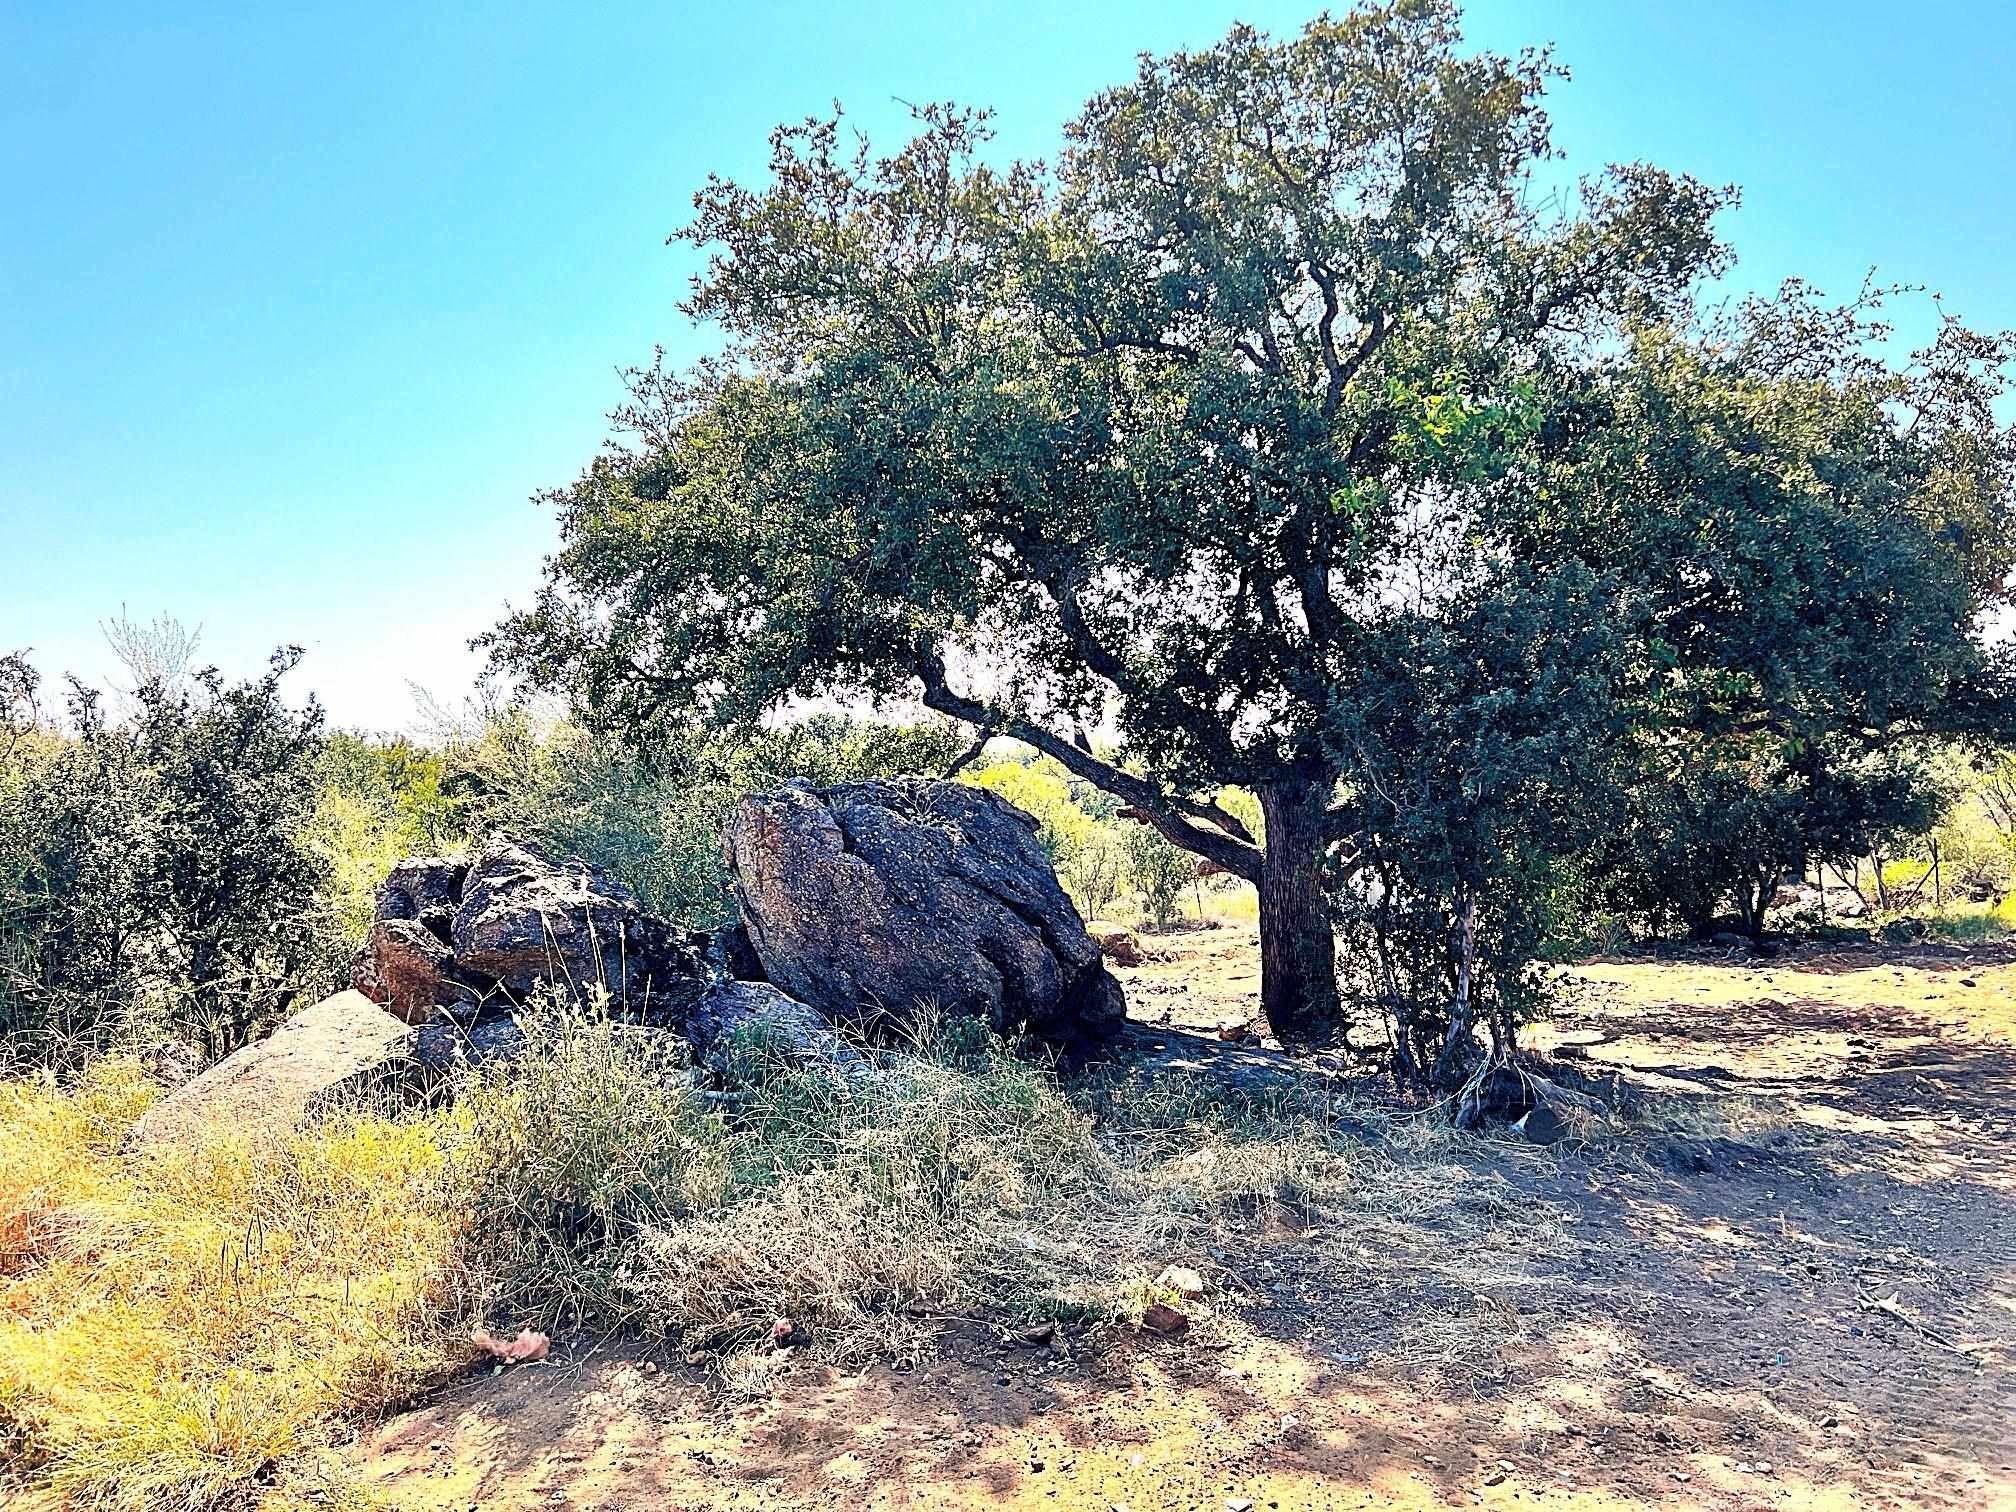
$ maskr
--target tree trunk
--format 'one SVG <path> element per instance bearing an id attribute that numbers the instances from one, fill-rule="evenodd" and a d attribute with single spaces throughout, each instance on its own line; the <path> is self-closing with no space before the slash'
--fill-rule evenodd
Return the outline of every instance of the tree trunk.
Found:
<path id="1" fill-rule="evenodd" d="M 1258 882 L 1262 1010 L 1275 1035 L 1286 1043 L 1320 1043 L 1332 1038 L 1341 1027 L 1335 960 L 1335 937 L 1322 877 L 1325 848 L 1323 825 L 1334 779 L 1326 772 L 1314 772 L 1258 785 L 1257 792 L 1265 822 L 1264 851 Z"/>

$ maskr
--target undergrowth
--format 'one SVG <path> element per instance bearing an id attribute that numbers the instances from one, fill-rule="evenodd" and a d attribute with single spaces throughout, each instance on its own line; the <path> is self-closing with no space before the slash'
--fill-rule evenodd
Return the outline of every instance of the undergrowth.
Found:
<path id="1" fill-rule="evenodd" d="M 789 1319 L 792 1344 L 839 1363 L 916 1360 L 947 1316 L 1074 1323 L 1139 1314 L 1168 1260 L 1201 1253 L 1213 1232 L 1272 1211 L 1346 1219 L 1357 1238 L 1449 1209 L 1465 1177 L 1427 1123 L 1389 1123 L 1374 1143 L 1319 1090 L 1228 1102 L 1221 1088 L 1177 1080 L 1064 1084 L 1040 1061 L 960 1024 L 874 1056 L 873 1075 L 838 1080 L 747 1043 L 727 1092 L 697 1093 L 652 1037 L 583 1016 L 551 1014 L 529 1025 L 530 1052 L 512 1072 L 470 1072 L 453 1100 L 425 1110 L 354 1110 L 275 1143 L 228 1135 L 195 1146 L 129 1146 L 126 1135 L 154 1094 L 134 1064 L 105 1061 L 68 1090 L 41 1079 L 0 1085 L 0 1475 L 74 1505 L 165 1509 L 341 1503 L 334 1456 L 343 1428 L 468 1365 L 473 1324 L 656 1334 L 712 1361 L 724 1389 L 762 1391 L 776 1362 L 774 1324 Z"/>
<path id="2" fill-rule="evenodd" d="M 340 1419 L 397 1402 L 468 1356 L 463 1249 L 467 1219 L 448 1120 L 345 1116 L 285 1140 L 262 1143 L 228 1133 L 193 1147 L 123 1147 L 129 1130 L 154 1094 L 135 1064 L 102 1061 L 69 1091 L 38 1079 L 0 1085 L 0 1475 L 71 1504 L 170 1512 L 242 1502 L 255 1489 L 266 1505 L 329 1504 L 321 1458 Z"/>

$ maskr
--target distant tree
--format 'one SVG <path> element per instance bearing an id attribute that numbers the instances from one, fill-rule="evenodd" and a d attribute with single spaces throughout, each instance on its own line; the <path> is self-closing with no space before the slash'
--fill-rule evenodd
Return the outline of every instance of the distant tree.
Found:
<path id="1" fill-rule="evenodd" d="M 1320 19 L 1286 42 L 1240 27 L 1213 49 L 1144 60 L 1135 82 L 1099 95 L 1070 126 L 1055 165 L 983 163 L 986 117 L 948 106 L 920 109 L 917 138 L 879 161 L 830 119 L 776 132 L 767 185 L 709 181 L 685 238 L 716 251 L 684 309 L 728 333 L 728 353 L 682 374 L 638 372 L 615 447 L 553 499 L 564 537 L 539 600 L 488 638 L 497 663 L 636 737 L 693 717 L 745 724 L 796 697 L 903 698 L 1024 742 L 1135 808 L 1164 839 L 1258 885 L 1265 1014 L 1287 1040 L 1334 1034 L 1339 1008 L 1325 857 L 1362 843 L 1371 811 L 1331 736 L 1333 698 L 1354 685 L 1391 604 L 1444 591 L 1412 576 L 1423 531 L 1461 542 L 1487 534 L 1501 494 L 1533 492 L 1530 461 L 1566 369 L 1601 359 L 1627 322 L 1660 319 L 1721 256 L 1708 224 L 1728 194 L 1639 165 L 1590 183 L 1573 213 L 1544 213 L 1528 173 L 1548 152 L 1545 54 L 1464 53 L 1452 4 L 1401 0 Z M 1265 839 L 1213 796 L 1230 784 L 1257 796 Z M 1078 733 L 1110 717 L 1121 744 L 1102 757 Z"/>
<path id="2" fill-rule="evenodd" d="M 1669 914 L 1700 932 L 1725 905 L 1755 934 L 1781 881 L 1811 860 L 1846 861 L 1887 837 L 1928 824 L 1938 796 L 1925 759 L 1943 738 L 1992 743 L 2012 728 L 2011 665 L 1981 634 L 1986 614 L 2006 603 L 2016 548 L 2016 433 L 1996 422 L 2016 336 L 1984 336 L 1944 318 L 1934 340 L 1899 368 L 1885 362 L 1877 297 L 1831 309 L 1798 283 L 1694 334 L 1648 326 L 1597 372 L 1562 418 L 1547 489 L 1513 539 L 1535 560 L 1571 552 L 1629 590 L 1618 602 L 1638 665 L 1628 687 L 1628 822 L 1615 833 L 1604 866 L 1649 915 Z"/>
<path id="3" fill-rule="evenodd" d="M 134 621 L 123 605 L 119 614 L 99 624 L 103 636 L 132 681 L 131 694 L 150 684 L 171 694 L 181 691 L 192 671 L 201 639 L 201 626 L 190 627 L 164 611 L 148 622 Z"/>
<path id="4" fill-rule="evenodd" d="M 21 739 L 39 723 L 37 696 L 40 684 L 39 675 L 27 659 L 28 652 L 20 651 L 0 655 L 0 762 L 8 759 Z"/>
<path id="5" fill-rule="evenodd" d="M 1149 921 L 1158 929 L 1169 929 L 1180 916 L 1182 896 L 1196 878 L 1196 860 L 1148 824 L 1129 823 L 1121 833 L 1127 859 L 1129 879 L 1138 893 Z"/>

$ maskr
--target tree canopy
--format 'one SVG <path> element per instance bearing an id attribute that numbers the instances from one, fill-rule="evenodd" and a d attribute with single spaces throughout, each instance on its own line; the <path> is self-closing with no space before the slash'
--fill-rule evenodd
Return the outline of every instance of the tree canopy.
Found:
<path id="1" fill-rule="evenodd" d="M 1265 1010 L 1284 1036 L 1315 1036 L 1337 1018 L 1329 895 L 1409 886 L 1440 901 L 1507 881 L 1471 843 L 1470 882 L 1445 873 L 1462 844 L 1408 884 L 1393 842 L 1401 809 L 1472 828 L 1491 793 L 1527 795 L 1486 828 L 1508 836 L 1592 779 L 1540 726 L 1608 731 L 1600 749 L 1892 731 L 2000 708 L 1973 626 L 2009 570 L 2011 444 L 1988 408 L 2010 347 L 1952 325 L 1904 372 L 1879 361 L 1864 309 L 1832 310 L 1799 288 L 1712 319 L 1696 310 L 1702 282 L 1727 262 L 1712 222 L 1734 193 L 1640 163 L 1615 166 L 1564 198 L 1534 187 L 1549 147 L 1546 52 L 1466 52 L 1452 4 L 1391 0 L 1273 38 L 1243 26 L 1209 50 L 1143 59 L 1137 78 L 1090 101 L 1050 163 L 991 161 L 986 114 L 945 104 L 918 109 L 915 138 L 885 158 L 830 118 L 776 131 L 766 182 L 709 181 L 682 236 L 713 253 L 683 310 L 726 333 L 722 354 L 681 372 L 639 369 L 613 445 L 552 499 L 564 536 L 539 599 L 488 638 L 498 663 L 637 737 L 694 720 L 747 723 L 796 698 L 914 699 L 985 731 L 1015 735 L 1128 803 L 1167 838 L 1260 886 Z M 1428 810 L 1382 785 L 1406 752 L 1430 756 Z M 1215 801 L 1224 784 L 1251 788 L 1265 820 L 1257 832 Z M 1565 681 L 1535 657 L 1593 655 Z"/>

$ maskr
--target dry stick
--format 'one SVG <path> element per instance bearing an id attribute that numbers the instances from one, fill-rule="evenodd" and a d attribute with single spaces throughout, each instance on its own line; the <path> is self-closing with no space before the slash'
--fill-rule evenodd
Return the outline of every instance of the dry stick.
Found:
<path id="1" fill-rule="evenodd" d="M 1966 1356 L 1969 1352 L 1952 1340 L 1911 1317 L 1903 1310 L 1894 1291 L 1889 1297 L 1879 1298 L 1858 1291 L 1858 1304 L 1862 1310 L 1881 1313 L 1896 1318 L 1912 1328 L 1925 1340 Z"/>

